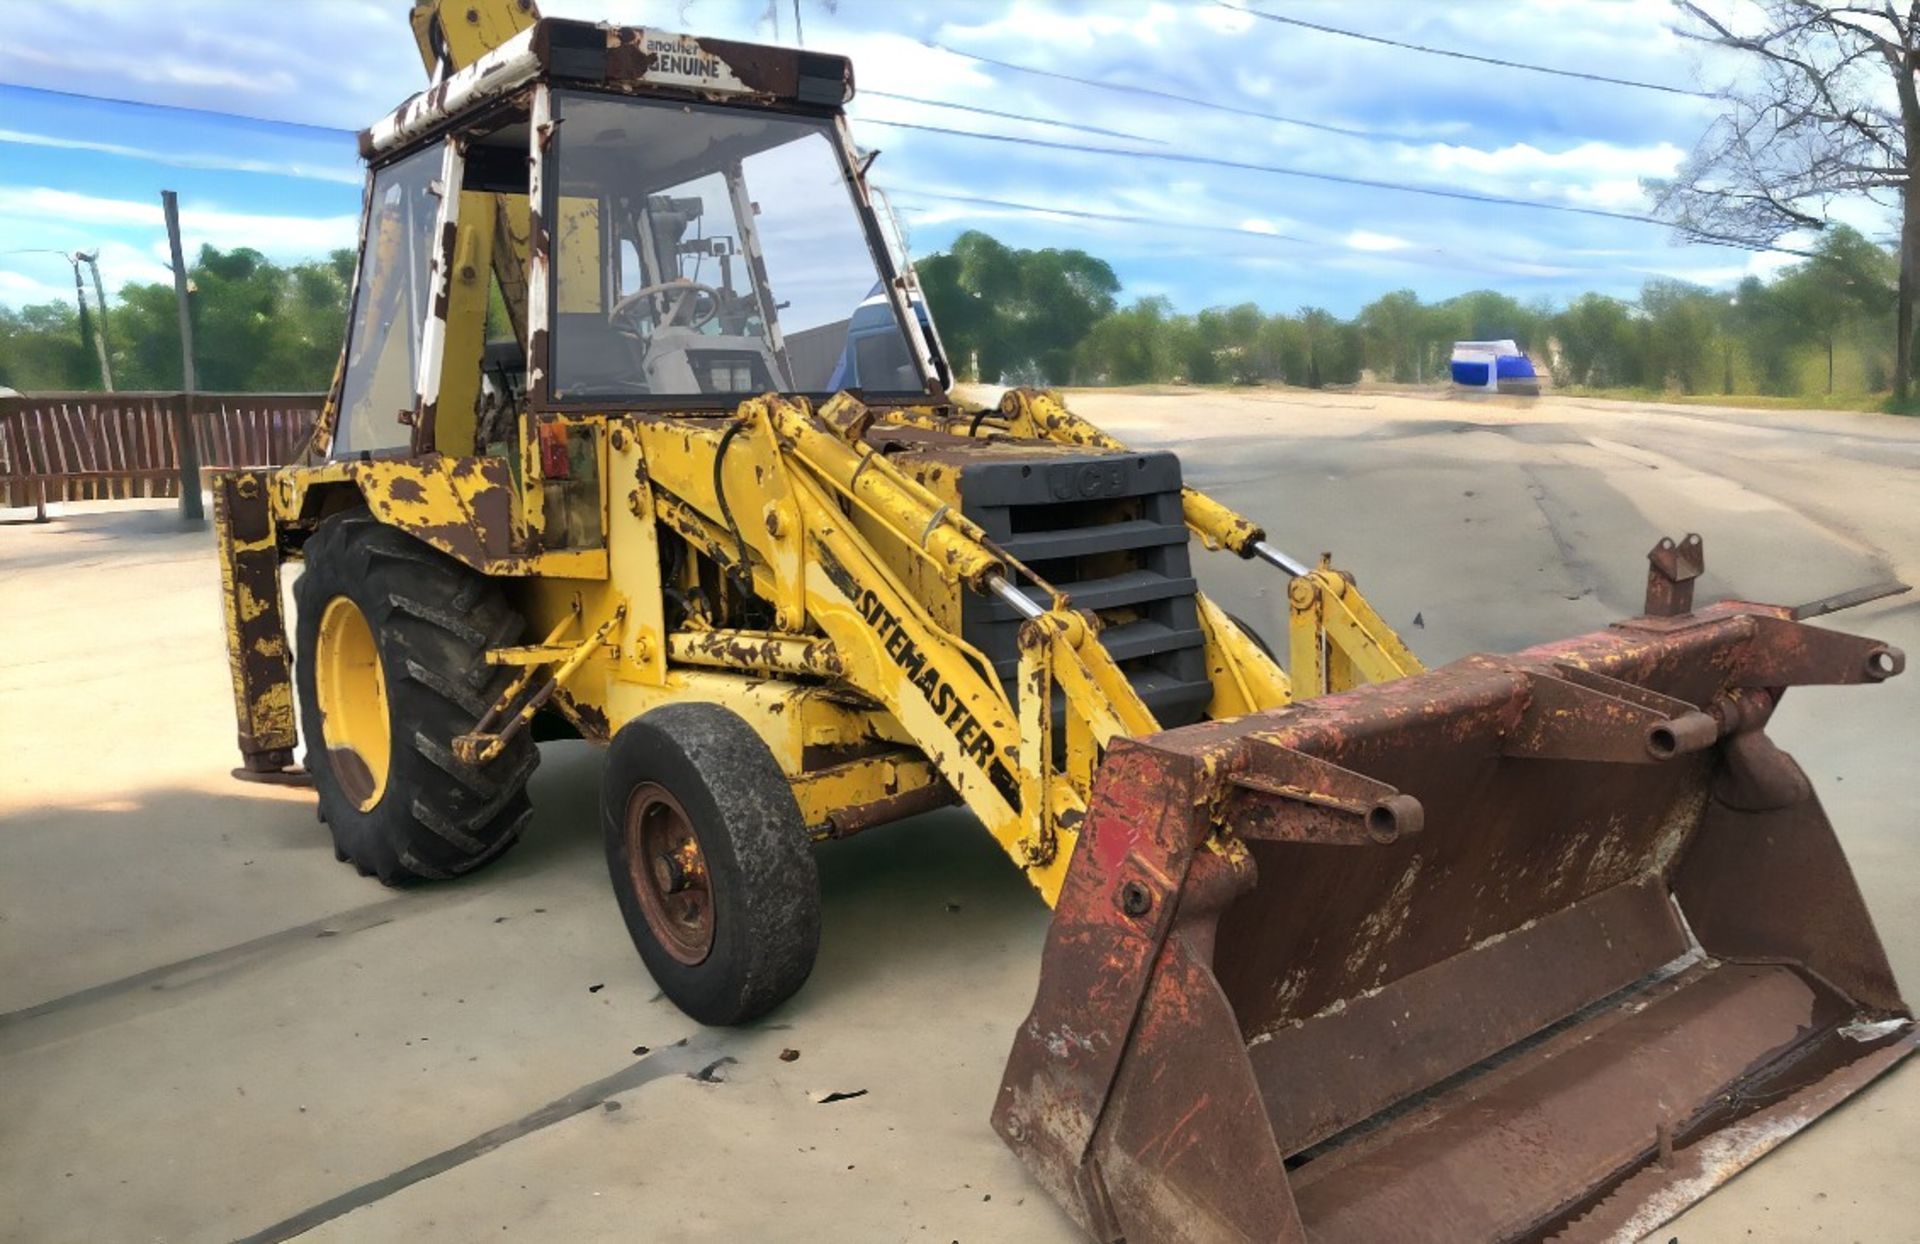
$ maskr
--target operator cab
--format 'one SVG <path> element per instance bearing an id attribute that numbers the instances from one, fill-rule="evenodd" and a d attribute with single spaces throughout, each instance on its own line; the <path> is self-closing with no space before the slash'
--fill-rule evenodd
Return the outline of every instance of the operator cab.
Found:
<path id="1" fill-rule="evenodd" d="M 556 400 L 719 397 L 737 399 L 765 392 L 825 394 L 854 319 L 881 277 L 831 119 L 569 91 L 556 93 L 558 196 L 554 241 L 553 394 Z M 915 369 L 887 376 L 882 390 L 923 397 L 926 385 Z M 903 328 L 888 307 L 883 330 L 897 356 L 909 357 Z"/>
<path id="2" fill-rule="evenodd" d="M 910 268 L 894 261 L 841 116 L 853 77 L 843 57 L 548 18 L 412 99 L 361 136 L 371 175 L 346 358 L 335 401 L 334 457 L 427 451 L 470 454 L 511 439 L 522 411 L 733 410 L 742 399 L 770 391 L 822 400 L 846 386 L 871 403 L 945 401 L 946 368 Z"/>

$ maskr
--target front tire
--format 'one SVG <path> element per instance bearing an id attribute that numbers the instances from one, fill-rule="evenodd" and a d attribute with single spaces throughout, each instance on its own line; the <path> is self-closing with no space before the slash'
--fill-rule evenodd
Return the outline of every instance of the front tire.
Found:
<path id="1" fill-rule="evenodd" d="M 765 1014 L 795 993 L 808 978 L 818 950 L 821 918 L 818 874 L 806 828 L 788 780 L 766 745 L 741 717 L 715 705 L 685 702 L 656 708 L 621 728 L 609 746 L 602 796 L 603 831 L 611 881 L 634 945 L 663 993 L 691 1018 L 708 1025 L 742 1024 Z"/>
<path id="2" fill-rule="evenodd" d="M 510 677 L 510 671 L 487 665 L 485 651 L 517 640 L 524 621 L 507 605 L 497 583 L 357 508 L 325 519 L 305 545 L 305 568 L 295 585 L 297 686 L 309 768 L 339 857 L 390 886 L 469 873 L 507 851 L 532 817 L 525 786 L 539 756 L 524 733 L 486 766 L 467 765 L 453 755 L 452 740 L 472 728 Z"/>

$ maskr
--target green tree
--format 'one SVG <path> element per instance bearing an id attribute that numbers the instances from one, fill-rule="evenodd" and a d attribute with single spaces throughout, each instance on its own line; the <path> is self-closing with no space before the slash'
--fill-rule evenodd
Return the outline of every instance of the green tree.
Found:
<path id="1" fill-rule="evenodd" d="M 1594 386 L 1637 385 L 1644 381 L 1644 358 L 1639 348 L 1639 331 L 1632 310 L 1620 300 L 1590 292 L 1577 299 L 1553 321 L 1553 333 L 1560 346 L 1560 379 L 1565 383 Z"/>
<path id="2" fill-rule="evenodd" d="M 74 389 L 97 383 L 98 369 L 87 342 L 81 336 L 76 309 L 71 303 L 58 302 L 24 307 L 17 311 L 0 308 L 0 385 L 26 391 L 41 389 Z"/>
<path id="3" fill-rule="evenodd" d="M 1075 351 L 1096 322 L 1114 311 L 1120 284 L 1108 263 L 1078 250 L 1022 250 L 1010 248 L 984 233 L 969 231 L 960 235 L 948 250 L 915 264 L 929 305 L 947 347 L 964 373 L 992 383 L 1013 376 L 1057 384 L 1070 380 Z"/>
<path id="4" fill-rule="evenodd" d="M 1459 318 L 1463 340 L 1512 340 L 1523 350 L 1532 350 L 1540 325 L 1540 313 L 1510 296 L 1493 290 L 1477 290 L 1460 295 L 1448 302 Z"/>
<path id="5" fill-rule="evenodd" d="M 1717 370 L 1713 366 L 1714 349 L 1723 315 L 1721 298 L 1698 286 L 1677 280 L 1657 279 L 1644 283 L 1640 303 L 1642 317 L 1639 323 L 1644 351 L 1643 377 L 1657 386 L 1674 385 L 1687 395 L 1702 391 Z"/>
<path id="6" fill-rule="evenodd" d="M 1301 310 L 1298 317 L 1304 354 L 1304 371 L 1300 380 L 1309 388 L 1320 388 L 1327 384 L 1354 383 L 1358 378 L 1362 355 L 1362 334 L 1355 325 L 1343 321 L 1324 309 L 1309 307 Z"/>
<path id="7" fill-rule="evenodd" d="M 190 306 L 195 332 L 197 378 L 202 388 L 218 391 L 313 391 L 329 384 L 342 344 L 354 258 L 351 250 L 337 250 L 323 259 L 281 267 L 252 250 L 224 251 L 205 246 L 189 269 Z M 91 388 L 99 385 L 88 326 L 80 323 L 72 304 L 57 303 L 0 312 L 0 382 L 19 389 Z M 125 284 L 107 311 L 115 383 L 122 389 L 175 389 L 182 385 L 176 295 L 171 282 Z"/>
<path id="8" fill-rule="evenodd" d="M 1834 360 L 1837 341 L 1869 324 L 1884 333 L 1892 322 L 1897 263 L 1890 254 L 1850 227 L 1835 224 L 1822 234 L 1816 246 L 1814 257 L 1788 270 L 1773 284 L 1772 295 L 1787 317 L 1824 352 L 1826 393 L 1834 393 Z"/>
<path id="9" fill-rule="evenodd" d="M 1799 342 L 1799 331 L 1794 313 L 1779 296 L 1775 288 L 1757 277 L 1748 276 L 1740 282 L 1729 301 L 1727 330 L 1761 393 L 1786 396 L 1794 390 L 1794 355 Z"/>
<path id="10" fill-rule="evenodd" d="M 1125 309 L 1111 313 L 1092 325 L 1076 352 L 1076 370 L 1087 382 L 1128 386 L 1171 377 L 1175 370 L 1174 343 L 1170 322 L 1173 318 L 1170 302 L 1163 297 L 1142 298 Z"/>
<path id="11" fill-rule="evenodd" d="M 1387 294 L 1362 308 L 1357 318 L 1362 332 L 1366 365 L 1378 376 L 1400 382 L 1413 381 L 1422 375 L 1427 333 L 1431 320 L 1413 290 L 1399 290 Z"/>

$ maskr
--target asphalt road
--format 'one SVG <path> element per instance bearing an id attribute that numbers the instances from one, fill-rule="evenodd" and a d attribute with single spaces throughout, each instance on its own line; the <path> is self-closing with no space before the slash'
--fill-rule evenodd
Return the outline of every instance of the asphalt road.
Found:
<path id="1" fill-rule="evenodd" d="M 391 893 L 336 862 L 306 794 L 237 784 L 210 537 L 183 531 L 159 502 L 73 507 L 48 526 L 0 525 L 0 1238 L 206 1240 L 551 1238 L 1050 1241 L 1075 1237 L 985 1123 L 1012 1031 L 1031 999 L 1046 913 L 986 836 L 961 813 L 940 814 L 822 849 L 826 936 L 816 975 L 796 1000 L 750 1030 L 703 1031 L 663 1001 L 629 946 L 606 884 L 594 814 L 599 755 L 584 744 L 548 744 L 534 781 L 535 827 L 500 864 L 460 883 Z M 1701 592 L 1795 603 L 1892 577 L 1920 580 L 1920 423 L 1879 416 L 1293 393 L 1076 394 L 1074 407 L 1136 443 L 1182 449 L 1192 481 L 1265 522 L 1277 542 L 1306 558 L 1328 548 L 1429 663 L 1574 634 L 1638 610 L 1646 550 L 1660 534 L 1703 533 L 1710 567 Z M 1920 1148 L 1920 1070 L 1909 1064 L 1723 1188 L 1657 1239 L 1908 1239 Z M 1920 676 L 1876 688 L 1796 691 L 1771 728 L 1820 787 L 1901 979 L 1920 992 L 1920 858 L 1912 839 Z M 1203 579 L 1228 608 L 1279 634 L 1285 584 L 1219 555 L 1202 562 Z M 1834 620 L 1920 652 L 1920 604 L 1907 596 Z"/>

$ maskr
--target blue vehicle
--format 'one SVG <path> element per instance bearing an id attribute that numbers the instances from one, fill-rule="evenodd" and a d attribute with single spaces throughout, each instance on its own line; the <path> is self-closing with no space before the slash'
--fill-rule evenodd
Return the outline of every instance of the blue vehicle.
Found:
<path id="1" fill-rule="evenodd" d="M 846 344 L 826 388 L 830 393 L 845 389 L 872 389 L 882 391 L 914 387 L 917 368 L 897 327 L 883 284 L 877 282 L 849 319 Z M 932 331 L 925 303 L 915 294 L 910 302 L 923 337 L 931 341 Z"/>
<path id="2" fill-rule="evenodd" d="M 1512 340 L 1495 341 L 1461 341 L 1455 343 L 1450 362 L 1451 377 L 1456 385 L 1466 388 L 1526 395 L 1537 395 L 1540 391 L 1539 379 L 1531 361 Z"/>

